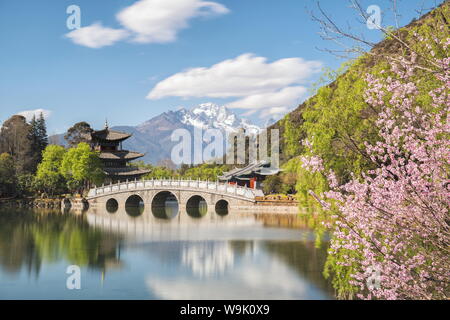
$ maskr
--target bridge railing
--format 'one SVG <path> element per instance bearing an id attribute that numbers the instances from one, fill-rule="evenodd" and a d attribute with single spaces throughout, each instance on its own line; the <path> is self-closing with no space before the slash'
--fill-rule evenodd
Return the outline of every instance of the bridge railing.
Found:
<path id="1" fill-rule="evenodd" d="M 90 189 L 88 194 L 88 198 L 96 197 L 120 192 L 138 190 L 166 188 L 170 191 L 170 189 L 184 189 L 214 192 L 217 193 L 242 197 L 253 200 L 257 197 L 265 196 L 260 189 L 253 189 L 225 183 L 220 183 L 216 181 L 186 180 L 178 179 L 180 180 L 163 179 L 161 180 L 140 180 L 121 182 L 116 184 L 104 185 Z"/>

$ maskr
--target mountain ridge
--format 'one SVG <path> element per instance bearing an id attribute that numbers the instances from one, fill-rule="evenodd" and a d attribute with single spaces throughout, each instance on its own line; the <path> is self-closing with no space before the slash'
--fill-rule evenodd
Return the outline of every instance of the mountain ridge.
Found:
<path id="1" fill-rule="evenodd" d="M 122 131 L 133 135 L 123 142 L 123 148 L 129 150 L 140 152 L 146 155 L 141 160 L 156 165 L 159 161 L 171 158 L 171 151 L 173 147 L 178 142 L 171 142 L 171 136 L 173 131 L 179 129 L 184 129 L 193 134 L 195 128 L 201 128 L 202 130 L 213 129 L 221 130 L 224 136 L 242 129 L 249 135 L 258 134 L 262 129 L 247 120 L 241 118 L 227 108 L 213 103 L 203 103 L 190 109 L 182 108 L 175 110 L 169 110 L 158 115 L 135 126 L 120 125 L 111 127 L 112 130 Z M 68 143 L 64 139 L 64 133 L 50 137 L 51 140 L 57 140 L 58 144 L 66 145 Z"/>

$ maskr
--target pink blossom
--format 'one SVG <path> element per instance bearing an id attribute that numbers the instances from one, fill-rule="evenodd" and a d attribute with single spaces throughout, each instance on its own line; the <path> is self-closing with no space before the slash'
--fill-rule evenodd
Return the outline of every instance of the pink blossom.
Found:
<path id="1" fill-rule="evenodd" d="M 321 171 L 328 178 L 330 190 L 325 193 L 326 200 L 337 204 L 337 210 L 332 211 L 336 219 L 333 228 L 334 235 L 330 249 L 331 254 L 344 250 L 358 251 L 359 255 L 347 256 L 342 265 L 357 267 L 352 275 L 352 283 L 361 290 L 358 297 L 368 299 L 448 299 L 450 287 L 450 211 L 450 120 L 448 116 L 450 109 L 450 59 L 436 60 L 436 64 L 443 66 L 443 71 L 434 74 L 442 86 L 430 92 L 435 113 L 425 113 L 416 103 L 418 91 L 414 83 L 410 81 L 415 71 L 414 56 L 410 61 L 404 59 L 391 67 L 397 78 L 383 80 L 367 74 L 368 89 L 366 93 L 366 103 L 382 108 L 377 121 L 381 140 L 373 144 L 366 143 L 366 151 L 372 161 L 378 165 L 375 170 L 371 170 L 343 185 L 339 185 L 333 172 L 326 171 L 320 158 L 313 156 L 301 158 L 304 166 L 314 172 Z M 369 289 L 366 285 L 368 266 L 377 265 L 381 273 L 381 287 Z M 387 104 L 385 98 L 388 93 L 390 98 Z"/>

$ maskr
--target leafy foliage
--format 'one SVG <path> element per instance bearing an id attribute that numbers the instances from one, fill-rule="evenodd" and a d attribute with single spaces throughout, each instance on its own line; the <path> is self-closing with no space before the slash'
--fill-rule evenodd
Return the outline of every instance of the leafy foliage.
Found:
<path id="1" fill-rule="evenodd" d="M 45 120 L 42 112 L 39 117 L 40 118 L 33 117 L 30 123 L 30 127 L 29 138 L 31 142 L 31 156 L 33 160 L 33 166 L 35 170 L 42 159 L 42 153 L 48 144 L 48 138 L 46 128 Z"/>
<path id="2" fill-rule="evenodd" d="M 18 174 L 27 173 L 34 173 L 34 163 L 32 155 L 33 154 L 32 143 L 30 136 L 30 126 L 26 121 L 25 117 L 18 115 L 14 115 L 3 123 L 0 133 L 0 153 L 8 153 L 14 158 L 15 169 Z"/>
<path id="3" fill-rule="evenodd" d="M 39 190 L 41 190 L 52 195 L 54 194 L 61 193 L 65 191 L 65 181 L 63 176 L 60 171 L 61 164 L 66 153 L 65 147 L 54 145 L 50 145 L 46 147 L 43 153 L 43 157 L 42 161 L 38 166 L 38 167 L 35 179 L 35 187 Z"/>
<path id="4" fill-rule="evenodd" d="M 202 180 L 206 180 L 213 181 L 217 180 L 217 177 L 223 174 L 224 170 L 225 170 L 225 166 L 222 166 L 214 164 L 201 164 L 201 165 L 190 168 L 186 170 L 183 176 L 185 178 L 189 178 L 195 180 L 199 179 Z"/>
<path id="5" fill-rule="evenodd" d="M 409 50 L 404 49 L 396 39 L 385 39 L 371 51 L 352 62 L 347 62 L 336 72 L 328 71 L 320 83 L 324 83 L 328 79 L 330 84 L 315 90 L 316 94 L 309 99 L 277 124 L 282 132 L 282 151 L 284 163 L 301 155 L 313 155 L 321 158 L 325 168 L 334 170 L 337 180 L 344 183 L 350 180 L 352 174 L 360 177 L 365 171 L 374 169 L 374 165 L 368 156 L 365 147 L 365 143 L 374 143 L 380 139 L 375 122 L 380 111 L 380 106 L 367 104 L 363 96 L 369 88 L 364 76 L 369 73 L 378 78 L 387 79 L 394 77 L 394 72 L 390 70 L 389 56 L 394 58 L 398 55 L 409 57 L 412 51 L 418 52 L 417 62 L 425 67 L 416 70 L 411 79 L 417 86 L 418 93 L 415 103 L 425 112 L 432 112 L 432 99 L 428 93 L 439 86 L 439 82 L 428 69 L 434 67 L 433 60 L 448 57 L 448 50 L 442 43 L 449 35 L 448 28 L 444 27 L 450 19 L 450 4 L 446 3 L 425 17 L 404 28 L 396 30 L 395 34 L 408 44 Z M 297 190 L 302 207 L 311 207 L 311 197 L 306 193 L 311 190 L 319 194 L 327 188 L 327 181 L 319 176 L 311 176 L 298 166 L 288 166 L 287 172 L 297 173 L 298 177 Z M 312 149 L 305 148 L 298 141 L 307 140 L 312 144 Z"/>
<path id="6" fill-rule="evenodd" d="M 197 180 L 197 179 L 204 180 L 214 181 L 222 174 L 227 167 L 214 164 L 207 164 L 207 163 L 195 166 L 183 165 L 177 169 L 168 168 L 164 166 L 153 166 L 149 164 L 146 164 L 141 161 L 133 164 L 145 169 L 149 169 L 152 171 L 143 177 L 143 179 L 167 179 L 172 178 L 177 179 L 179 178 Z"/>
<path id="7" fill-rule="evenodd" d="M 401 214 L 424 209 L 419 205 L 410 205 L 408 201 L 416 197 L 400 186 L 392 187 L 392 181 L 386 180 L 383 171 L 379 171 L 379 187 L 390 186 L 388 190 L 378 189 L 368 180 L 368 173 L 386 169 L 402 157 L 408 164 L 411 159 L 403 154 L 395 155 L 388 153 L 394 149 L 386 140 L 385 132 L 380 127 L 379 118 L 388 107 L 393 112 L 385 119 L 386 123 L 402 123 L 415 113 L 430 117 L 443 112 L 448 106 L 448 101 L 435 99 L 443 86 L 443 71 L 448 60 L 450 5 L 448 1 L 435 10 L 406 27 L 394 31 L 371 51 L 351 63 L 343 74 L 338 71 L 330 84 L 317 90 L 316 94 L 274 127 L 279 126 L 283 135 L 282 149 L 285 172 L 296 173 L 298 178 L 296 189 L 301 208 L 334 229 L 333 247 L 325 268 L 324 275 L 333 277 L 333 283 L 340 298 L 353 298 L 356 292 L 362 292 L 364 297 L 393 298 L 419 298 L 442 297 L 443 282 L 433 283 L 422 277 L 424 273 L 432 274 L 426 267 L 434 263 L 449 270 L 441 258 L 445 256 L 439 249 L 442 243 L 424 243 L 416 232 L 422 229 L 420 225 L 409 234 L 392 226 L 391 221 L 376 215 L 370 203 L 363 201 L 376 201 L 386 198 L 391 202 L 380 204 L 395 216 L 399 214 L 392 222 L 411 219 Z M 395 243 L 405 257 L 426 257 L 423 263 L 412 266 L 411 261 L 400 259 L 402 269 L 416 271 L 418 275 L 405 275 L 376 252 L 367 239 L 358 239 L 351 229 L 351 223 L 371 235 L 377 235 L 383 249 L 391 255 Z M 367 293 L 364 289 L 363 265 L 367 267 L 368 261 L 381 267 L 388 280 L 384 291 Z M 345 185 L 349 183 L 359 186 L 349 190 L 340 190 L 341 202 L 330 195 L 329 204 L 331 210 L 323 210 L 321 202 L 312 195 L 326 194 L 331 185 Z M 414 110 L 391 108 L 397 102 L 395 93 L 407 83 L 413 91 L 406 102 L 414 101 Z M 386 145 L 384 158 L 373 161 L 373 151 L 366 146 Z M 433 202 L 421 190 L 416 194 L 431 204 L 445 206 L 448 214 L 448 202 Z M 417 219 L 427 224 L 431 223 L 429 211 L 418 213 Z M 426 231 L 429 238 L 436 239 L 437 234 L 447 234 L 435 229 Z M 382 101 L 366 99 L 369 92 L 380 95 Z M 414 176 L 417 181 L 436 182 L 432 177 Z M 343 222 L 342 217 L 330 213 L 347 213 L 352 220 Z M 297 140 L 304 140 L 307 145 L 291 146 Z M 437 173 L 446 167 L 448 179 L 448 166 L 441 163 Z M 320 172 L 333 172 L 332 178 Z M 317 224 L 318 230 L 323 231 L 325 226 Z M 410 124 L 415 127 L 422 122 L 417 121 Z M 398 235 L 403 235 L 404 242 L 399 241 Z M 437 185 L 431 185 L 433 189 L 441 190 Z M 396 179 L 400 177 L 406 179 L 411 177 L 397 175 Z M 359 189 L 368 191 L 363 196 Z M 443 139 L 437 136 L 426 139 Z M 401 206 L 396 199 L 403 199 Z M 394 81 L 400 77 L 403 83 Z M 403 135 L 402 139 L 409 139 L 408 135 Z M 442 273 L 434 275 L 442 279 Z M 312 165 L 316 170 L 306 169 Z M 377 219 L 386 223 L 380 225 Z M 397 69 L 399 64 L 405 68 Z M 386 233 L 387 226 L 392 229 Z M 398 87 L 392 87 L 395 82 Z M 407 241 L 412 237 L 414 241 Z"/>
<path id="8" fill-rule="evenodd" d="M 376 143 L 367 143 L 364 150 L 376 168 L 363 173 L 359 179 L 355 173 L 348 183 L 339 184 L 333 171 L 325 169 L 320 158 L 314 156 L 303 159 L 304 167 L 313 172 L 323 175 L 332 190 L 324 193 L 329 202 L 322 205 L 333 214 L 334 224 L 330 225 L 334 232 L 326 273 L 335 272 L 335 282 L 341 294 L 352 294 L 356 287 L 360 298 L 399 299 L 448 299 L 450 267 L 448 257 L 448 245 L 450 241 L 448 185 L 450 150 L 450 125 L 448 117 L 450 110 L 450 59 L 435 59 L 435 63 L 442 68 L 432 73 L 440 86 L 428 92 L 432 100 L 427 113 L 420 106 L 420 92 L 413 79 L 418 68 L 417 57 L 413 54 L 409 60 L 405 59 L 391 65 L 395 76 L 387 79 L 367 75 L 368 89 L 365 96 L 367 104 L 380 107 L 381 111 L 375 124 L 380 138 Z M 380 286 L 365 286 L 372 269 L 378 269 Z M 440 43 L 446 48 L 449 44 L 450 38 Z"/>
<path id="9" fill-rule="evenodd" d="M 3 171 L 0 178 L 5 181 L 0 192 L 10 195 L 14 194 L 20 196 L 27 195 L 33 192 L 35 186 L 33 181 L 33 177 L 42 158 L 42 153 L 48 143 L 45 120 L 42 113 L 37 120 L 34 116 L 30 123 L 27 123 L 25 117 L 16 114 L 4 122 L 0 132 L 0 153 L 8 154 L 11 158 L 4 155 L 3 158 L 4 162 Z M 14 183 L 6 182 L 8 181 L 14 181 Z"/>
<path id="10" fill-rule="evenodd" d="M 13 195 L 16 191 L 16 179 L 14 163 L 14 159 L 10 154 L 6 153 L 2 153 L 0 156 L 0 196 L 9 196 Z"/>
<path id="11" fill-rule="evenodd" d="M 84 122 L 79 122 L 74 125 L 70 128 L 68 130 L 64 138 L 68 143 L 70 147 L 76 147 L 79 143 L 84 142 L 89 142 L 89 135 L 92 131 L 91 127 L 88 123 L 83 121 Z"/>
<path id="12" fill-rule="evenodd" d="M 269 176 L 264 180 L 263 187 L 263 192 L 266 194 L 278 194 L 282 192 L 282 182 L 280 176 L 276 175 L 272 175 L 274 176 Z"/>
<path id="13" fill-rule="evenodd" d="M 98 156 L 97 152 L 91 150 L 90 146 L 86 143 L 82 142 L 76 146 L 78 147 L 70 148 L 64 156 L 61 163 L 60 172 L 67 181 L 67 185 L 70 190 L 75 191 L 75 190 L 80 191 L 88 188 L 91 183 L 100 184 L 102 183 L 105 177 L 102 167 L 103 167 L 102 163 Z"/>

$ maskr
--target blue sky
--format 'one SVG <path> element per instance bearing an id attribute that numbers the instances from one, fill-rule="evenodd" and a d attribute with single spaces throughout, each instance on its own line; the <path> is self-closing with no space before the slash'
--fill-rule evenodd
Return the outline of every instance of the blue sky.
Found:
<path id="1" fill-rule="evenodd" d="M 103 126 L 106 116 L 111 125 L 136 125 L 165 111 L 174 110 L 181 106 L 192 107 L 199 103 L 212 102 L 229 106 L 236 112 L 259 124 L 269 117 L 277 117 L 294 108 L 307 97 L 312 83 L 317 80 L 323 67 L 336 68 L 344 61 L 317 48 L 331 48 L 333 44 L 320 38 L 318 24 L 311 19 L 307 9 L 315 9 L 315 0 L 219 0 L 215 1 L 193 0 L 39 0 L 0 0 L 0 122 L 21 111 L 42 109 L 46 111 L 49 134 L 61 133 L 77 121 L 86 121 L 96 128 Z M 360 26 L 346 0 L 321 0 L 322 5 L 339 23 Z M 418 15 L 414 10 L 422 4 L 423 0 L 403 0 L 399 5 L 402 26 Z M 65 22 L 69 16 L 66 12 L 68 5 L 77 5 L 81 10 L 81 30 L 69 30 Z M 363 6 L 378 5 L 384 12 L 391 6 L 388 0 L 362 1 Z M 365 28 L 364 33 L 372 40 L 382 39 L 379 31 Z M 430 5 L 435 1 L 424 1 Z M 387 24 L 393 21 L 382 21 Z"/>

